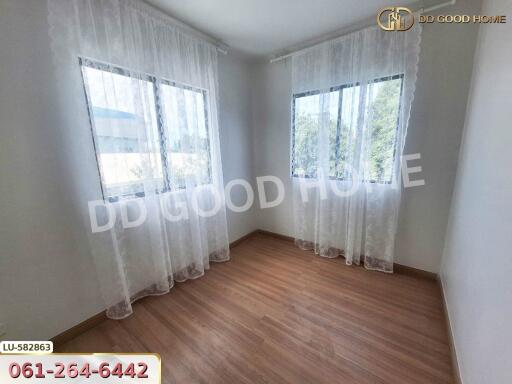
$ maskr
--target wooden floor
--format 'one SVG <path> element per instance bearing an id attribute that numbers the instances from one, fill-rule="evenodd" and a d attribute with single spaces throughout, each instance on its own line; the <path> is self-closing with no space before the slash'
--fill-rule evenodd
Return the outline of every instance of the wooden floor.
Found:
<path id="1" fill-rule="evenodd" d="M 134 305 L 134 315 L 122 321 L 107 321 L 63 345 L 59 352 L 155 352 L 161 354 L 163 366 L 163 383 L 372 383 L 409 384 L 432 383 L 452 383 L 450 351 L 440 292 L 435 281 L 399 274 L 389 275 L 344 265 L 343 259 L 325 259 L 297 248 L 290 242 L 259 234 L 232 248 L 232 261 L 213 265 L 203 278 L 177 285 L 168 295 L 146 298 Z"/>

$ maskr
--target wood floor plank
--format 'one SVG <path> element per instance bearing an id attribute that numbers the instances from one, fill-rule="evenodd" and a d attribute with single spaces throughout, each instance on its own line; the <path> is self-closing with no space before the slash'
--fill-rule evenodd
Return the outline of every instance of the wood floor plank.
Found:
<path id="1" fill-rule="evenodd" d="M 391 275 L 367 271 L 363 267 L 346 266 L 343 259 L 326 259 L 296 248 L 291 242 L 262 234 L 249 237 L 232 250 L 232 260 L 226 263 L 214 264 L 204 277 L 176 285 L 168 295 L 144 298 L 134 305 L 134 315 L 120 321 L 108 320 L 65 344 L 58 350 L 62 352 L 155 352 L 161 354 L 163 366 L 163 383 L 263 383 L 446 384 L 453 383 L 449 344 L 439 287 L 435 282 L 423 278 L 397 274 Z"/>

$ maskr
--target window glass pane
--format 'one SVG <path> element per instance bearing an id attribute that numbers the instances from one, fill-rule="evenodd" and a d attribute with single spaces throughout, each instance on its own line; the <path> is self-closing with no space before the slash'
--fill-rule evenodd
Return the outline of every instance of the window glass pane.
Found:
<path id="1" fill-rule="evenodd" d="M 362 89 L 360 85 L 342 85 L 334 91 L 294 95 L 294 114 L 292 164 L 294 176 L 317 177 L 317 168 L 326 168 L 324 157 L 328 155 L 329 178 L 344 180 L 352 178 L 352 167 L 357 166 L 362 156 L 368 155 L 368 161 L 365 165 L 364 174 L 359 175 L 369 182 L 390 183 L 393 171 L 402 82 L 402 76 L 393 78 L 378 79 L 368 84 Z M 369 150 L 362 154 L 361 149 L 369 142 Z M 328 134 L 319 131 L 322 129 L 328 130 Z M 323 138 L 329 142 L 319 142 Z M 364 116 L 359 115 L 364 111 Z"/>
<path id="2" fill-rule="evenodd" d="M 98 161 L 101 173 L 105 198 L 139 194 L 153 190 L 157 191 L 162 189 L 163 183 L 162 168 L 158 132 L 156 121 L 154 89 L 152 82 L 135 78 L 112 72 L 82 65 L 82 69 L 88 97 L 95 136 L 95 143 Z"/>
<path id="3" fill-rule="evenodd" d="M 352 166 L 354 162 L 356 154 L 357 142 L 358 137 L 357 124 L 359 118 L 360 98 L 360 86 L 354 86 L 344 87 L 341 91 L 341 96 L 340 127 L 338 141 L 338 158 L 335 175 L 339 179 L 350 179 L 352 176 Z"/>
<path id="4" fill-rule="evenodd" d="M 162 83 L 161 88 L 162 102 L 163 106 L 167 140 L 167 156 L 170 172 L 171 188 L 184 188 L 188 183 L 194 185 L 211 183 L 209 138 L 205 100 L 207 94 L 203 91 Z"/>
<path id="5" fill-rule="evenodd" d="M 339 131 L 340 127 L 338 123 L 339 106 L 340 98 L 340 91 L 333 91 L 335 92 L 330 92 L 324 95 L 324 99 L 328 99 L 329 105 L 324 105 L 324 109 L 328 112 L 328 116 L 325 116 L 328 122 L 329 136 L 329 177 L 336 177 L 336 168 L 339 156 L 339 151 L 337 150 L 338 142 Z"/>
<path id="6" fill-rule="evenodd" d="M 391 182 L 394 163 L 395 148 L 398 120 L 400 98 L 401 92 L 402 78 L 377 82 L 368 85 L 369 117 L 369 121 L 368 126 L 371 130 L 371 144 L 369 168 L 369 179 L 374 182 L 385 183 Z"/>
<path id="7" fill-rule="evenodd" d="M 324 151 L 328 151 L 326 161 L 328 161 L 331 170 L 335 169 L 337 120 L 338 113 L 339 91 L 333 91 L 319 94 L 295 96 L 294 134 L 293 159 L 293 175 L 303 177 L 317 177 L 317 170 L 319 166 L 320 158 L 320 154 Z M 319 138 L 324 136 L 319 131 L 322 126 L 328 131 L 328 142 L 320 143 Z"/>

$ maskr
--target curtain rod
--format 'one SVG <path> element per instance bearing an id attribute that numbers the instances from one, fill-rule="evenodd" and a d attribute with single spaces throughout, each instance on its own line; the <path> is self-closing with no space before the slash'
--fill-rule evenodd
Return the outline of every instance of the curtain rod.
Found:
<path id="1" fill-rule="evenodd" d="M 317 42 L 304 48 L 273 58 L 268 61 L 271 63 L 275 63 L 296 55 L 312 48 L 321 43 L 339 38 L 352 33 L 368 28 L 368 26 L 363 26 L 365 27 L 358 28 L 349 32 L 343 33 L 339 35 L 334 37 L 330 37 L 325 40 Z M 443 8 L 448 6 L 455 5 L 457 0 L 449 0 L 451 1 L 444 2 L 430 7 L 418 9 L 423 13 L 426 13 Z"/>
<path id="2" fill-rule="evenodd" d="M 147 2 L 147 0 L 143 0 L 142 2 L 133 2 L 142 9 L 143 9 L 162 19 L 164 19 L 168 22 L 179 28 L 183 31 L 196 38 L 202 39 L 215 47 L 218 52 L 222 54 L 227 55 L 228 51 L 226 50 L 229 48 L 226 44 L 211 36 L 193 27 L 170 15 L 165 11 Z"/>

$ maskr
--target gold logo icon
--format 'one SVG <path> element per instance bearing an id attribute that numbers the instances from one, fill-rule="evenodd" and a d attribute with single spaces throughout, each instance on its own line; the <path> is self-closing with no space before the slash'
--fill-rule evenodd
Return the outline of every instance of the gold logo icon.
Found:
<path id="1" fill-rule="evenodd" d="M 385 31 L 406 31 L 413 27 L 414 21 L 414 16 L 410 9 L 403 7 L 388 7 L 381 10 L 377 16 L 377 22 L 380 27 Z"/>

